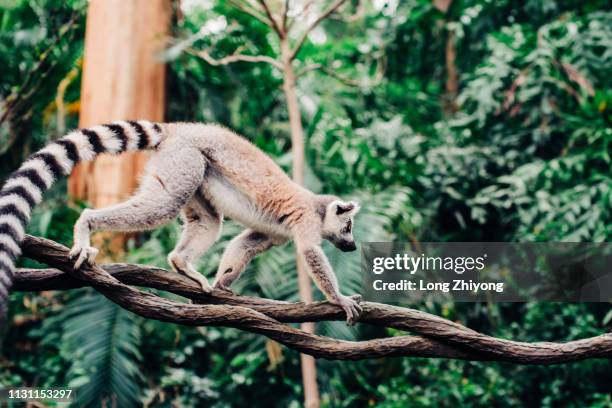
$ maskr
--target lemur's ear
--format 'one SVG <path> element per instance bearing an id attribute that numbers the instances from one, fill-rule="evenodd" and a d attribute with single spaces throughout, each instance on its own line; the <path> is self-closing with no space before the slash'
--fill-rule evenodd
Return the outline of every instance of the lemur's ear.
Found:
<path id="1" fill-rule="evenodd" d="M 339 215 L 347 213 L 349 213 L 349 215 L 352 215 L 358 212 L 360 208 L 359 204 L 355 202 L 349 202 L 347 203 L 338 203 L 336 209 L 336 214 Z"/>

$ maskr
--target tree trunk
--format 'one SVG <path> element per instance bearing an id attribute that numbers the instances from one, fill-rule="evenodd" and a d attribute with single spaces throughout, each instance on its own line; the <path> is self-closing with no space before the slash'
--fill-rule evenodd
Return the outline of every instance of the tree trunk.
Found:
<path id="1" fill-rule="evenodd" d="M 445 110 L 447 115 L 451 115 L 457 111 L 457 104 L 456 100 L 458 92 L 458 74 L 456 64 L 456 43 L 455 45 L 456 38 L 454 30 L 448 30 L 445 51 L 445 61 L 447 77 L 446 82 L 446 106 Z"/>
<path id="2" fill-rule="evenodd" d="M 171 14 L 170 0 L 90 0 L 87 18 L 85 43 L 83 77 L 81 89 L 81 107 L 79 124 L 82 128 L 116 120 L 143 119 L 162 121 L 165 107 L 165 67 L 154 55 L 163 47 L 163 40 L 168 31 Z M 86 200 L 94 207 L 103 207 L 125 200 L 137 186 L 137 178 L 147 159 L 144 153 L 130 153 L 115 157 L 103 155 L 93 162 L 83 164 L 76 168 L 69 181 L 68 189 L 70 196 Z"/>
<path id="3" fill-rule="evenodd" d="M 291 63 L 285 55 L 287 51 L 283 50 L 283 89 L 287 100 L 287 104 L 290 126 L 292 149 L 292 157 L 293 161 L 292 168 L 292 172 L 293 180 L 300 185 L 304 185 L 304 136 L 296 90 L 295 77 Z M 281 46 L 288 43 L 284 39 Z"/>
<path id="4" fill-rule="evenodd" d="M 449 27 L 450 18 L 448 15 L 443 24 L 447 27 L 446 31 L 445 60 L 446 76 L 445 87 L 446 91 L 444 96 L 443 105 L 443 110 L 446 116 L 450 116 L 457 111 L 457 98 L 459 87 L 459 82 L 456 61 L 456 34 L 454 29 Z M 448 14 L 449 10 L 452 4 L 453 0 L 434 0 L 433 2 L 434 6 L 444 14 Z"/>
<path id="5" fill-rule="evenodd" d="M 300 185 L 304 185 L 304 163 L 305 159 L 304 142 L 304 135 L 296 90 L 295 76 L 290 58 L 291 53 L 287 37 L 281 39 L 281 53 L 283 64 L 283 90 L 286 98 L 290 125 L 292 148 L 292 176 L 294 181 Z M 304 390 L 305 408 L 318 408 L 320 404 L 317 382 L 316 365 L 313 357 L 305 354 L 301 354 L 301 365 Z M 296 254 L 300 300 L 306 302 L 313 302 L 312 289 L 309 276 L 300 253 Z M 314 333 L 315 324 L 311 322 L 301 323 L 301 329 L 309 333 Z"/>

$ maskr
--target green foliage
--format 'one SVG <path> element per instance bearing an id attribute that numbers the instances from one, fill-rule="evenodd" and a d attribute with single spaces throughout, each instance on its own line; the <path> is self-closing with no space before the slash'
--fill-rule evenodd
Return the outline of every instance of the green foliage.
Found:
<path id="1" fill-rule="evenodd" d="M 100 404 L 110 404 L 122 407 L 139 406 L 139 399 L 143 377 L 139 367 L 142 358 L 139 349 L 141 341 L 140 319 L 105 298 L 91 289 L 87 289 L 64 307 L 63 311 L 52 322 L 61 326 L 61 333 L 59 352 L 66 360 L 71 362 L 70 367 L 65 376 L 66 387 L 75 389 L 75 404 L 82 406 L 92 406 Z M 49 327 L 47 333 L 53 333 L 53 328 Z"/>
<path id="2" fill-rule="evenodd" d="M 506 231 L 495 239 L 504 240 L 602 241 L 610 238 L 610 141 L 609 80 L 599 75 L 601 64 L 610 64 L 610 34 L 604 26 L 609 27 L 610 13 L 591 13 L 585 20 L 571 16 L 544 25 L 535 30 L 530 26 L 513 24 L 489 35 L 484 47 L 485 57 L 472 73 L 464 75 L 465 85 L 458 99 L 462 110 L 447 123 L 438 123 L 444 144 L 428 152 L 425 185 L 447 215 L 451 209 L 460 230 L 469 230 L 480 224 L 496 231 Z"/>
<path id="3" fill-rule="evenodd" d="M 82 53 L 82 43 L 86 1 L 82 0 L 61 1 L 57 0 L 38 0 L 36 1 L 5 1 L 0 4 L 0 98 L 0 173 L 4 174 L 15 167 L 26 156 L 46 141 L 49 133 L 53 134 L 49 107 L 53 105 L 59 83 L 75 66 Z M 78 98 L 78 81 L 74 81 L 64 98 L 70 101 Z"/>

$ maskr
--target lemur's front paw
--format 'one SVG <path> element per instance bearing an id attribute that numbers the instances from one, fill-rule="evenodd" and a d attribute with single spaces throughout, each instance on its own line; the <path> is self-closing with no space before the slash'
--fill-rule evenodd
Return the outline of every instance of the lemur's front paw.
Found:
<path id="1" fill-rule="evenodd" d="M 208 294 L 212 292 L 213 288 L 212 287 L 205 276 L 204 276 L 195 270 L 191 268 L 186 274 L 183 270 L 179 272 L 181 273 L 195 281 L 199 284 L 203 292 Z"/>
<path id="2" fill-rule="evenodd" d="M 86 246 L 74 245 L 69 254 L 70 259 L 75 260 L 74 267 L 76 269 L 78 269 L 86 262 L 91 265 L 95 262 L 95 259 L 99 251 L 95 247 Z"/>
<path id="3" fill-rule="evenodd" d="M 199 274 L 198 275 L 202 278 L 196 278 L 201 287 L 203 292 L 208 294 L 209 292 L 210 294 L 213 290 L 213 288 L 205 277 Z"/>
<path id="4" fill-rule="evenodd" d="M 347 296 L 352 299 L 358 303 L 361 303 L 362 299 L 362 296 L 359 294 L 355 294 L 353 295 Z"/>
<path id="5" fill-rule="evenodd" d="M 177 272 L 191 279 L 199 284 L 203 292 L 208 294 L 212 292 L 213 288 L 208 281 L 207 278 L 195 270 L 191 269 L 184 270 L 179 268 L 175 268 Z"/>
<path id="6" fill-rule="evenodd" d="M 203 293 L 211 293 L 213 288 L 209 283 L 205 276 L 204 276 L 194 269 L 191 264 L 183 259 L 173 252 L 168 257 L 168 262 L 174 271 L 191 279 L 198 283 L 202 289 Z"/>
<path id="7" fill-rule="evenodd" d="M 353 295 L 351 296 L 341 296 L 336 303 L 338 305 L 345 311 L 347 319 L 347 325 L 354 325 L 363 311 L 361 306 L 359 304 L 361 300 L 361 295 Z"/>

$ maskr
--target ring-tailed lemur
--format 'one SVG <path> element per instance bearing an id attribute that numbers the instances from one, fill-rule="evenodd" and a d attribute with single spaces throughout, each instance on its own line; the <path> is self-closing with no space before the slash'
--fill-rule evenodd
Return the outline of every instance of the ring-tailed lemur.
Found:
<path id="1" fill-rule="evenodd" d="M 333 270 L 320 246 L 322 239 L 327 239 L 342 251 L 354 251 L 356 247 L 352 234 L 352 218 L 359 208 L 357 203 L 345 202 L 334 196 L 315 194 L 293 182 L 267 155 L 245 139 L 220 126 L 190 123 L 157 124 L 146 121 L 118 121 L 110 124 L 76 130 L 32 155 L 8 179 L 0 191 L 0 316 L 4 316 L 14 271 L 14 262 L 20 253 L 20 245 L 33 208 L 58 177 L 69 174 L 78 162 L 91 160 L 100 153 L 118 154 L 127 151 L 151 149 L 156 151 L 150 159 L 138 191 L 126 202 L 102 209 L 83 211 L 74 228 L 74 245 L 71 251 L 77 269 L 83 262 L 93 262 L 98 251 L 90 245 L 90 233 L 103 230 L 136 231 L 154 228 L 170 221 L 181 212 L 184 220 L 183 232 L 177 245 L 167 258 L 173 269 L 199 282 L 205 292 L 212 288 L 205 277 L 193 268 L 192 263 L 207 251 L 219 236 L 223 215 L 228 216 L 248 228 L 231 241 L 225 251 L 216 275 L 215 287 L 228 290 L 253 257 L 275 245 L 279 245 L 293 239 L 314 281 L 330 302 L 341 306 L 346 313 L 348 323 L 353 323 L 362 311 L 355 298 L 341 295 Z"/>

